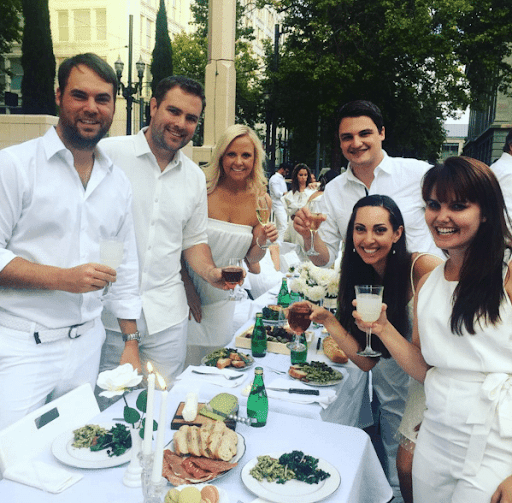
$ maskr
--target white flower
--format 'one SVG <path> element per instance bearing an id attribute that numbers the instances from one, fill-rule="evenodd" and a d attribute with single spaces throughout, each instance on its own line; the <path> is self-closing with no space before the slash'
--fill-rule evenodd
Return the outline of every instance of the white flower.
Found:
<path id="1" fill-rule="evenodd" d="M 318 302 L 324 298 L 325 291 L 323 287 L 321 286 L 311 286 L 313 287 L 309 287 L 305 293 L 305 295 L 310 301 L 314 302 Z"/>
<path id="2" fill-rule="evenodd" d="M 110 398 L 121 395 L 127 390 L 137 385 L 141 382 L 142 378 L 130 363 L 121 365 L 115 369 L 105 371 L 99 374 L 97 381 L 97 386 L 107 391 L 100 392 L 100 396 Z"/>
<path id="3" fill-rule="evenodd" d="M 337 297 L 339 286 L 338 281 L 333 281 L 326 285 L 326 296 L 331 297 Z"/>

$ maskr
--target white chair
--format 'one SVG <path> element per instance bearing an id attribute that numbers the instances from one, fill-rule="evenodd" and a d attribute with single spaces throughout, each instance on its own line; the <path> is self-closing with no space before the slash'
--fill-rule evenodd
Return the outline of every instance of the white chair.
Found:
<path id="1" fill-rule="evenodd" d="M 49 448 L 54 439 L 61 433 L 81 426 L 100 413 L 99 409 L 90 384 L 85 384 L 30 413 L 13 424 L 0 431 L 0 474 L 4 473 L 9 466 L 13 466 L 21 461 L 32 458 Z M 47 418 L 40 418 L 48 413 Z M 39 423 L 44 425 L 38 428 Z"/>

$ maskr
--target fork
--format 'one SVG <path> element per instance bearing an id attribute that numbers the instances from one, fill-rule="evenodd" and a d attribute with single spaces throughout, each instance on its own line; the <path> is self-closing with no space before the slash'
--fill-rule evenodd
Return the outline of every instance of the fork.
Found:
<path id="1" fill-rule="evenodd" d="M 275 374 L 285 375 L 288 373 L 285 371 L 283 371 L 268 367 L 265 367 L 272 372 L 277 373 Z"/>
<path id="2" fill-rule="evenodd" d="M 232 380 L 237 379 L 244 376 L 242 374 L 235 376 L 229 376 L 224 374 L 218 373 L 201 372 L 196 370 L 192 370 L 192 373 L 203 375 L 216 376 L 218 375 L 223 377 L 229 380 Z"/>

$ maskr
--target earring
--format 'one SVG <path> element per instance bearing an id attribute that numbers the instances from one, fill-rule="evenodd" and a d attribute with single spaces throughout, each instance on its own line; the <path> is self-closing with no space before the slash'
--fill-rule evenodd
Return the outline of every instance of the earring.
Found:
<path id="1" fill-rule="evenodd" d="M 354 254 L 356 251 L 354 246 L 353 251 Z"/>

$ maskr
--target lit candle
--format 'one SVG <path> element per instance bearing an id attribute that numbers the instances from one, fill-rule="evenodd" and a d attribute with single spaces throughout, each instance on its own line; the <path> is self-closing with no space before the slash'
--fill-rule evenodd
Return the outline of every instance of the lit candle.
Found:
<path id="1" fill-rule="evenodd" d="M 151 453 L 152 447 L 153 419 L 154 413 L 154 402 L 155 380 L 155 375 L 153 372 L 153 368 L 150 362 L 148 362 L 147 367 L 149 373 L 148 376 L 148 388 L 145 425 L 144 435 L 143 450 L 143 454 L 148 455 Z"/>
<path id="2" fill-rule="evenodd" d="M 157 432 L 155 450 L 153 466 L 151 479 L 152 483 L 157 484 L 162 480 L 163 461 L 164 439 L 167 417 L 167 404 L 168 392 L 166 388 L 165 382 L 161 376 L 157 373 L 157 378 L 159 385 L 163 390 L 161 396 L 160 412 Z"/>

